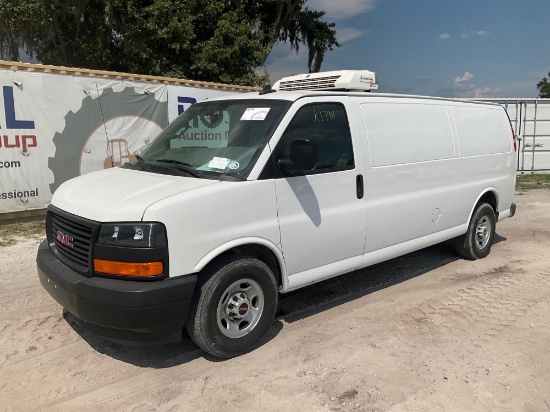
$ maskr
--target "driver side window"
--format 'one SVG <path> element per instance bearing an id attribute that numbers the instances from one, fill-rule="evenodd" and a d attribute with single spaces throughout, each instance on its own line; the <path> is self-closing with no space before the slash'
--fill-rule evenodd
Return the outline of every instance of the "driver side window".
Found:
<path id="1" fill-rule="evenodd" d="M 302 107 L 295 115 L 283 135 L 278 149 L 279 157 L 289 157 L 291 142 L 296 139 L 305 139 L 311 141 L 317 149 L 318 162 L 315 169 L 307 174 L 312 174 L 353 169 L 354 165 L 353 151 L 348 121 L 344 105 L 340 103 L 314 103 Z"/>

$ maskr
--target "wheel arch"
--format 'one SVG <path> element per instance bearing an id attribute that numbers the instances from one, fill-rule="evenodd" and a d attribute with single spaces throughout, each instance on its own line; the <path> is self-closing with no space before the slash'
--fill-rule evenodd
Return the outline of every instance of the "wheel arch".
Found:
<path id="1" fill-rule="evenodd" d="M 283 254 L 277 246 L 265 239 L 259 238 L 243 238 L 234 240 L 218 247 L 203 257 L 194 267 L 195 272 L 200 272 L 212 264 L 222 256 L 230 254 L 249 256 L 258 259 L 267 265 L 272 271 L 278 283 L 279 290 L 285 291 L 288 287 L 288 280 L 285 267 Z"/>
<path id="2" fill-rule="evenodd" d="M 489 187 L 482 192 L 478 197 L 472 206 L 469 216 L 468 220 L 468 224 L 469 224 L 476 208 L 479 203 L 488 203 L 492 207 L 496 217 L 497 222 L 498 220 L 498 215 L 499 197 L 498 190 L 493 187 Z"/>

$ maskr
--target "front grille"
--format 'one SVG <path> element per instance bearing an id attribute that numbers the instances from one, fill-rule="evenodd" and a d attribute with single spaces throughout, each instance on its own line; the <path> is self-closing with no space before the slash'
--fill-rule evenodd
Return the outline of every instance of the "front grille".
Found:
<path id="1" fill-rule="evenodd" d="M 83 222 L 79 222 L 74 219 L 49 211 L 50 217 L 51 227 L 49 228 L 51 239 L 55 245 L 58 258 L 65 263 L 71 266 L 76 265 L 83 271 L 87 271 L 89 264 L 89 259 L 91 248 L 92 236 L 93 228 L 87 225 Z M 73 247 L 72 248 L 66 244 L 62 243 L 59 238 L 65 236 L 66 238 Z M 63 235 L 58 236 L 59 232 Z"/>
<path id="2" fill-rule="evenodd" d="M 330 76 L 311 78 L 302 79 L 296 80 L 282 81 L 279 86 L 280 91 L 310 90 L 319 90 L 335 88 L 335 84 L 337 80 L 342 76 L 337 75 L 335 76 Z"/>

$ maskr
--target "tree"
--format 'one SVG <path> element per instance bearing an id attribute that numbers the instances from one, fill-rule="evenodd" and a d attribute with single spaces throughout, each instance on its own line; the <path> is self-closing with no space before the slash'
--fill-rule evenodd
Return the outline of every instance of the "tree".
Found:
<path id="1" fill-rule="evenodd" d="M 537 84 L 537 88 L 539 91 L 539 97 L 542 98 L 550 98 L 550 83 L 548 78 L 547 77 L 543 77 L 543 79 Z M 550 76 L 550 71 L 548 74 L 549 78 Z"/>
<path id="2" fill-rule="evenodd" d="M 278 43 L 287 41 L 293 51 L 304 45 L 308 50 L 308 71 L 319 72 L 325 53 L 339 46 L 335 36 L 334 23 L 323 22 L 324 12 L 310 10 L 305 6 L 306 0 L 41 0 L 0 0 L 0 57 L 20 61 L 21 51 L 47 64 L 189 78 L 199 80 L 250 85 L 262 85 L 267 77 L 256 73 L 263 66 L 271 50 Z"/>

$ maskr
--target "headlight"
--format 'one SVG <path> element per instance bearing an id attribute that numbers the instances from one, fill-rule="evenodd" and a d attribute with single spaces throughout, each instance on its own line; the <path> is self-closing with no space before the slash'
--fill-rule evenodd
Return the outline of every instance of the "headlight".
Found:
<path id="1" fill-rule="evenodd" d="M 140 222 L 136 223 L 116 223 L 102 224 L 98 237 L 98 243 L 111 245 L 148 248 L 166 246 L 166 233 L 164 227 L 161 223 L 145 223 Z"/>

